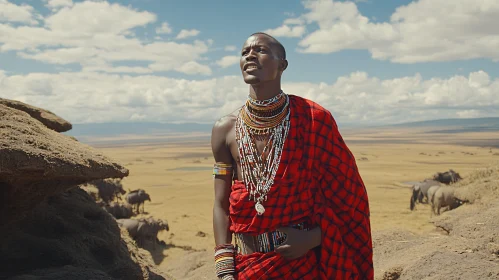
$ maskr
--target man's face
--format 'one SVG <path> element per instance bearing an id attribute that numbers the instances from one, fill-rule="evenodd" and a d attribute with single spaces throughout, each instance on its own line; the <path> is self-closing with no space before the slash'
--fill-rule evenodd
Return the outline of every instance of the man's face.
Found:
<path id="1" fill-rule="evenodd" d="M 275 80 L 283 69 L 283 60 L 279 59 L 275 50 L 273 47 L 272 40 L 264 35 L 257 34 L 248 38 L 242 48 L 240 61 L 240 65 L 244 81 L 248 84 L 256 84 L 268 81 Z"/>

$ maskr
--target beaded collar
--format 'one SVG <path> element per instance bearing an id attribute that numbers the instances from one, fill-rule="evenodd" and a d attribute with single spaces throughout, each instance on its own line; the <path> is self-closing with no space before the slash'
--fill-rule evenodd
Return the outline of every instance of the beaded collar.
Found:
<path id="1" fill-rule="evenodd" d="M 289 99 L 287 95 L 281 90 L 280 93 L 273 98 L 261 101 L 252 98 L 248 96 L 247 102 L 241 111 L 240 117 L 251 132 L 256 135 L 264 135 L 269 133 L 271 129 L 275 127 L 281 123 L 288 113 Z"/>
<path id="2" fill-rule="evenodd" d="M 290 125 L 289 118 L 290 114 L 289 107 L 289 97 L 282 91 L 276 96 L 267 100 L 260 101 L 249 98 L 239 115 L 236 121 L 236 139 L 238 146 L 238 150 L 241 162 L 242 176 L 251 199 L 256 202 L 255 209 L 258 215 L 263 215 L 265 209 L 261 202 L 267 201 L 267 194 L 273 184 L 276 173 L 278 169 L 285 141 L 289 131 Z M 268 141 L 261 155 L 257 151 L 254 135 L 268 135 Z M 268 157 L 263 157 L 268 151 Z"/>

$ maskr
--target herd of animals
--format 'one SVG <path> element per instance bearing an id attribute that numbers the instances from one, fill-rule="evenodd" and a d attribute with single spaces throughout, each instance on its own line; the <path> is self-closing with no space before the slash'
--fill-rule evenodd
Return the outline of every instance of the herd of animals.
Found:
<path id="1" fill-rule="evenodd" d="M 133 219 L 133 217 L 141 213 L 145 213 L 145 201 L 151 201 L 150 195 L 143 189 L 125 191 L 119 179 L 108 179 L 104 180 L 99 180 L 91 182 L 97 189 L 97 193 L 86 190 L 97 204 L 104 209 L 116 219 L 118 225 L 126 229 L 131 237 L 136 241 L 138 246 L 143 247 L 148 242 L 155 248 L 158 243 L 165 243 L 158 240 L 157 235 L 160 231 L 164 230 L 169 231 L 169 226 L 167 222 L 160 219 L 155 219 L 151 217 L 145 218 Z M 123 201 L 123 194 L 125 202 L 121 203 L 118 201 Z"/>
<path id="2" fill-rule="evenodd" d="M 150 195 L 143 189 L 129 190 L 128 193 L 124 190 L 119 180 L 106 179 L 91 182 L 97 189 L 98 193 L 87 191 L 99 206 L 104 209 L 115 218 L 119 226 L 124 227 L 139 246 L 143 247 L 146 242 L 151 242 L 154 248 L 159 243 L 165 243 L 158 240 L 157 235 L 160 231 L 164 230 L 169 231 L 169 226 L 167 222 L 160 219 L 146 218 L 133 219 L 133 217 L 141 213 L 145 213 L 145 201 L 151 201 Z M 431 216 L 436 215 L 440 215 L 442 209 L 451 210 L 457 208 L 468 201 L 458 199 L 454 195 L 455 188 L 451 186 L 463 178 L 458 173 L 451 169 L 448 171 L 442 172 L 438 172 L 431 178 L 425 179 L 412 185 L 412 194 L 410 200 L 410 208 L 412 212 L 418 203 L 431 205 Z M 123 200 L 122 195 L 125 195 L 124 203 L 118 202 Z"/>
<path id="3" fill-rule="evenodd" d="M 442 209 L 448 210 L 452 210 L 469 201 L 459 199 L 454 196 L 455 189 L 452 185 L 463 178 L 458 173 L 451 169 L 449 171 L 441 172 L 437 172 L 432 178 L 428 178 L 420 182 L 415 183 L 412 187 L 412 193 L 410 201 L 410 208 L 413 212 L 417 203 L 422 203 L 430 204 L 431 208 L 431 212 L 430 216 L 436 215 L 440 215 Z"/>

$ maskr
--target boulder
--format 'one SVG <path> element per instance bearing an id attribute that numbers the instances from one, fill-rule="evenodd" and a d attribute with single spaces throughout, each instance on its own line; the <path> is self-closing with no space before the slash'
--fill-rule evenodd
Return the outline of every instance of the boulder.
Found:
<path id="1" fill-rule="evenodd" d="M 51 112 L 47 110 L 30 105 L 19 101 L 1 98 L 0 99 L 0 104 L 9 107 L 26 112 L 33 118 L 39 121 L 49 128 L 58 132 L 63 132 L 68 131 L 72 129 L 72 124 L 62 118 Z"/>
<path id="2" fill-rule="evenodd" d="M 48 197 L 61 193 L 79 184 L 98 179 L 113 178 L 122 178 L 128 175 L 129 171 L 119 164 L 114 162 L 90 146 L 78 142 L 69 137 L 48 128 L 25 112 L 2 105 L 0 105 L 0 191 L 0 216 L 4 226 L 13 221 L 21 219 L 26 212 Z"/>

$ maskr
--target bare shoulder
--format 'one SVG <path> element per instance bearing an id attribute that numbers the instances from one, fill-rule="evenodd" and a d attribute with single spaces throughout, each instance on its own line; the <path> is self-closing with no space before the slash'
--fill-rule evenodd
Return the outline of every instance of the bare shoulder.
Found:
<path id="1" fill-rule="evenodd" d="M 236 121 L 239 110 L 235 111 L 222 117 L 216 121 L 213 127 L 212 132 L 212 137 L 215 137 L 226 136 L 234 126 Z"/>
<path id="2" fill-rule="evenodd" d="M 229 135 L 234 128 L 237 118 L 239 110 L 222 117 L 218 120 L 215 123 L 212 130 L 211 140 L 211 144 L 214 157 L 217 162 L 231 162 L 232 158 L 229 147 L 230 137 Z"/>

